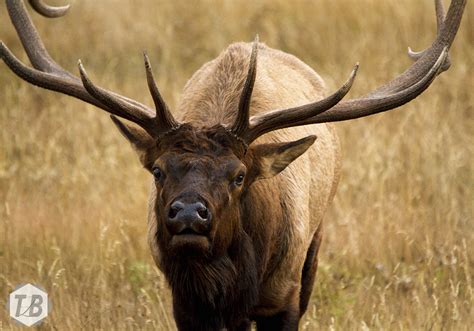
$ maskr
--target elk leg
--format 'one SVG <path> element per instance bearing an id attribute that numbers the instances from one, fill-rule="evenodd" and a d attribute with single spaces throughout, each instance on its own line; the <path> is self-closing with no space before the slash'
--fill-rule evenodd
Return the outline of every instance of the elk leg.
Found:
<path id="1" fill-rule="evenodd" d="M 322 233 L 323 228 L 322 223 L 320 223 L 307 252 L 306 260 L 305 260 L 302 272 L 301 288 L 300 295 L 300 317 L 306 312 L 311 295 L 318 265 L 318 255 L 319 249 L 322 239 Z"/>

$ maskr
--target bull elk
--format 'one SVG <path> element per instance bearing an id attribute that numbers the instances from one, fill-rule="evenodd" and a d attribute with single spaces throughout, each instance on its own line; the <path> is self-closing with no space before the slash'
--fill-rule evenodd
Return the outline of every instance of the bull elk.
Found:
<path id="1" fill-rule="evenodd" d="M 0 57 L 16 75 L 32 84 L 80 99 L 110 113 L 114 123 L 137 152 L 142 164 L 154 177 L 149 202 L 149 245 L 156 264 L 164 274 L 172 290 L 174 316 L 179 330 L 249 330 L 253 320 L 259 330 L 296 330 L 301 316 L 305 313 L 314 283 L 322 234 L 322 218 L 336 191 L 340 170 L 340 155 L 337 135 L 329 122 L 343 121 L 375 114 L 399 107 L 419 96 L 450 64 L 448 52 L 458 30 L 466 0 L 453 0 L 445 17 L 441 0 L 435 0 L 438 32 L 431 47 L 421 52 L 408 51 L 415 62 L 402 74 L 363 97 L 342 101 L 350 89 L 358 68 L 357 64 L 348 79 L 337 91 L 326 97 L 324 82 L 311 68 L 295 57 L 257 42 L 232 44 L 215 59 L 203 65 L 187 83 L 177 110 L 172 113 L 162 98 L 155 83 L 149 59 L 144 55 L 147 84 L 154 102 L 154 109 L 94 84 L 79 60 L 79 77 L 67 71 L 52 59 L 42 42 L 22 0 L 6 0 L 9 15 L 32 65 L 28 66 L 15 57 L 5 44 L 0 42 Z M 48 17 L 64 16 L 70 6 L 52 7 L 39 0 L 28 0 L 38 13 Z"/>

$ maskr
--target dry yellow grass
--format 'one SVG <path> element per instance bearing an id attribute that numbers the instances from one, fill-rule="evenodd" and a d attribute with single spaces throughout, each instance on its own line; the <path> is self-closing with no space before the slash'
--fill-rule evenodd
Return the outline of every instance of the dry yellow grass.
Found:
<path id="1" fill-rule="evenodd" d="M 398 111 L 338 124 L 344 152 L 343 175 L 336 198 L 328 214 L 319 272 L 310 307 L 301 324 L 301 329 L 362 330 L 374 329 L 403 330 L 469 330 L 474 326 L 473 297 L 474 238 L 473 215 L 473 107 L 474 13 L 469 3 L 452 52 L 453 65 L 425 94 Z M 0 330 L 18 328 L 3 309 L 8 294 L 18 283 L 33 282 L 49 290 L 54 309 L 40 329 L 76 330 L 149 329 L 167 330 L 175 328 L 169 310 L 170 297 L 163 277 L 154 267 L 146 246 L 146 200 L 149 176 L 142 170 L 133 152 L 101 111 L 65 96 L 32 87 L 12 75 L 4 64 L 0 64 Z M 141 50 L 147 49 L 156 70 L 160 87 L 172 106 L 179 97 L 181 88 L 192 73 L 233 41 L 252 40 L 256 33 L 269 45 L 294 54 L 317 70 L 332 88 L 344 80 L 354 61 L 361 61 L 361 70 L 351 95 L 360 95 L 399 73 L 411 63 L 405 54 L 408 44 L 417 49 L 428 46 L 434 37 L 435 25 L 432 0 L 246 1 L 182 1 L 76 0 L 70 13 L 64 19 L 50 20 L 33 16 L 54 58 L 72 71 L 79 56 L 96 82 L 150 104 L 142 67 Z M 0 4 L 0 37 L 15 53 L 25 57 L 9 22 L 3 0 Z"/>

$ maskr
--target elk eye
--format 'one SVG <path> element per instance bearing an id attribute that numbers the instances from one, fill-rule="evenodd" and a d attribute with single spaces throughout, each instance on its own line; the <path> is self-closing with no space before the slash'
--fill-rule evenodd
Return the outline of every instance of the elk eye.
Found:
<path id="1" fill-rule="evenodd" d="M 234 179 L 234 183 L 239 186 L 242 185 L 245 177 L 245 174 L 243 173 L 241 173 Z"/>
<path id="2" fill-rule="evenodd" d="M 159 181 L 162 177 L 162 172 L 160 168 L 154 167 L 156 168 L 153 168 L 152 172 L 154 177 L 156 181 Z"/>

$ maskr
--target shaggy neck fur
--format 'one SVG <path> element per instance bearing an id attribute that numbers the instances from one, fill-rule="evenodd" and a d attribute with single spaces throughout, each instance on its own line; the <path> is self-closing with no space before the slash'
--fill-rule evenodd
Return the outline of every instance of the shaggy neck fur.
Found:
<path id="1" fill-rule="evenodd" d="M 254 250 L 250 239 L 243 229 L 233 240 L 225 255 L 218 257 L 197 257 L 191 258 L 182 254 L 172 255 L 165 254 L 163 262 L 164 272 L 173 292 L 173 300 L 174 314 L 181 317 L 176 320 L 188 321 L 190 325 L 183 325 L 183 329 L 199 326 L 202 330 L 217 329 L 230 325 L 237 325 L 249 315 L 252 308 L 258 301 L 258 285 Z"/>

